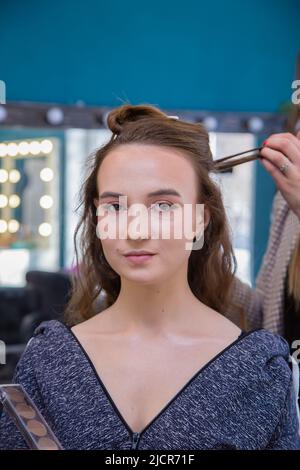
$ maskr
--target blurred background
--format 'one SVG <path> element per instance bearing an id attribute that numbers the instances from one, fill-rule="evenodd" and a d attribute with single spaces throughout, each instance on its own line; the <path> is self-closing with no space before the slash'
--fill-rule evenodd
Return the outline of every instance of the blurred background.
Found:
<path id="1" fill-rule="evenodd" d="M 17 360 L 36 325 L 46 319 L 61 318 L 70 294 L 72 270 L 74 266 L 73 236 L 78 216 L 75 210 L 87 156 L 111 136 L 104 121 L 109 110 L 126 102 L 134 104 L 147 103 L 158 106 L 170 114 L 195 122 L 202 122 L 208 129 L 214 159 L 256 147 L 272 133 L 286 130 L 293 113 L 292 82 L 300 77 L 300 4 L 298 0 L 188 1 L 154 0 L 147 3 L 134 0 L 107 2 L 100 0 L 70 1 L 0 0 L 0 78 L 2 82 L 0 103 L 0 338 L 6 345 L 6 363 L 0 365 L 0 382 L 8 381 Z M 270 210 L 276 188 L 273 181 L 259 162 L 253 161 L 236 167 L 215 177 L 222 189 L 238 262 L 238 277 L 253 286 L 266 247 L 270 222 Z"/>

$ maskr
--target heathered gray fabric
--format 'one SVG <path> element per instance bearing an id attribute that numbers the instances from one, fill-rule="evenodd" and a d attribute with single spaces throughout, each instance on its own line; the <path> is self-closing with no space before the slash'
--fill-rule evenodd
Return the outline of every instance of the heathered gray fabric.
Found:
<path id="1" fill-rule="evenodd" d="M 143 430 L 139 437 L 138 449 L 164 450 L 231 449 L 300 449 L 300 444 L 291 369 L 289 365 L 289 347 L 284 339 L 261 328 L 242 335 L 194 375 L 190 380 Z M 13 382 L 22 384 L 35 402 L 65 449 L 132 449 L 133 434 L 119 412 L 73 332 L 59 321 L 53 320 L 40 323 L 16 366 Z M 0 420 L 0 449 L 28 448 L 19 431 L 4 411 Z"/>

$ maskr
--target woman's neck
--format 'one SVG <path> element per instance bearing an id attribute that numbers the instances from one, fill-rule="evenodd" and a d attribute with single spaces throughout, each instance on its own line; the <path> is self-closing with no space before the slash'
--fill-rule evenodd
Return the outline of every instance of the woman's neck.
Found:
<path id="1" fill-rule="evenodd" d="M 126 280 L 121 283 L 121 289 L 118 298 L 110 309 L 113 314 L 115 323 L 121 329 L 132 332 L 137 331 L 140 333 L 144 331 L 148 334 L 162 333 L 187 327 L 190 319 L 191 325 L 194 320 L 193 313 L 197 312 L 198 316 L 200 308 L 206 309 L 208 308 L 195 297 L 190 288 L 187 281 L 179 283 L 173 280 L 169 280 L 155 285 L 151 284 L 144 285 Z"/>

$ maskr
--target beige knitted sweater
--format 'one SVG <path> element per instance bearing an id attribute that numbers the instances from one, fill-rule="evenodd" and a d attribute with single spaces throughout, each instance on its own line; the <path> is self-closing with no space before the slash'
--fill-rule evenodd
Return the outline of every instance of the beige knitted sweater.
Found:
<path id="1" fill-rule="evenodd" d="M 300 234 L 300 222 L 298 217 L 289 208 L 287 203 L 278 190 L 273 201 L 271 217 L 271 224 L 268 243 L 256 281 L 254 288 L 236 278 L 235 279 L 232 298 L 236 306 L 244 310 L 244 315 L 241 315 L 238 309 L 230 305 L 224 315 L 241 327 L 247 330 L 263 327 L 274 333 L 284 335 L 283 315 L 284 287 L 285 278 L 290 260 L 298 238 Z"/>

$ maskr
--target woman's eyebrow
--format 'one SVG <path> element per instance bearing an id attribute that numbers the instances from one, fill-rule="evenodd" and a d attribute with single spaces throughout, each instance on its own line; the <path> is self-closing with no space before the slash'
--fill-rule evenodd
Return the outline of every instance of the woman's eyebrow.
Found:
<path id="1" fill-rule="evenodd" d="M 181 195 L 179 192 L 172 188 L 164 188 L 149 193 L 148 192 L 147 197 L 157 196 L 166 195 L 172 195 L 181 197 Z M 112 197 L 116 197 L 125 196 L 124 194 L 115 192 L 108 191 L 104 191 L 99 197 L 101 199 Z"/>

